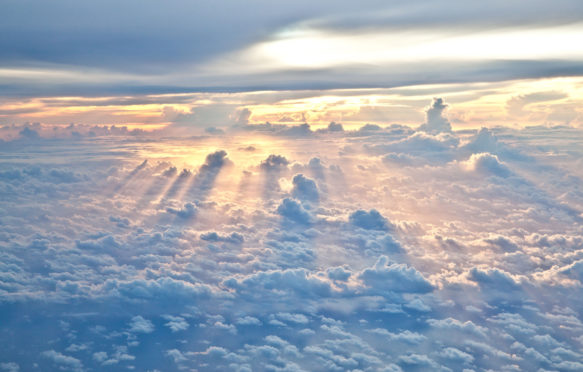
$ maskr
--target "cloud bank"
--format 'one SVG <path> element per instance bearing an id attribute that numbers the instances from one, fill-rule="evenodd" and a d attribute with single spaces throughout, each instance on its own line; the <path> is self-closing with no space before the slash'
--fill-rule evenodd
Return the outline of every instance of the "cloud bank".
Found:
<path id="1" fill-rule="evenodd" d="M 442 100 L 435 99 L 421 128 L 369 125 L 357 130 L 339 130 L 339 123 L 317 131 L 308 126 L 242 125 L 208 136 L 157 139 L 139 134 L 82 136 L 62 139 L 25 134 L 0 146 L 0 311 L 2 319 L 0 370 L 135 370 L 414 371 L 500 371 L 507 370 L 574 371 L 582 369 L 583 204 L 581 130 L 567 127 L 497 128 L 454 132 L 448 124 Z"/>

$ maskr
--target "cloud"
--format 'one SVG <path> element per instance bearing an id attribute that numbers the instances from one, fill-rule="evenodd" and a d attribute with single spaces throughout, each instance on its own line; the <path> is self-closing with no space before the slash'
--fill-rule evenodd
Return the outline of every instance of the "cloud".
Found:
<path id="1" fill-rule="evenodd" d="M 205 285 L 189 283 L 183 280 L 166 277 L 159 277 L 153 280 L 139 279 L 127 281 L 108 280 L 101 288 L 105 291 L 104 295 L 113 296 L 121 296 L 130 300 L 148 300 L 164 298 L 178 302 L 199 297 L 203 298 L 209 296 L 211 291 L 209 287 Z"/>
<path id="2" fill-rule="evenodd" d="M 240 279 L 234 278 L 226 280 L 224 284 L 229 287 L 242 291 L 250 291 L 251 295 L 256 288 L 262 288 L 274 291 L 289 291 L 299 293 L 309 297 L 328 296 L 331 292 L 331 287 L 329 283 L 317 277 L 302 269 L 295 269 L 280 271 L 276 270 L 272 271 L 261 272 Z"/>
<path id="3" fill-rule="evenodd" d="M 341 123 L 330 122 L 327 128 L 328 132 L 343 132 L 344 130 L 344 129 Z"/>
<path id="4" fill-rule="evenodd" d="M 524 107 L 529 104 L 559 100 L 568 97 L 564 92 L 547 91 L 549 92 L 541 92 L 531 93 L 514 97 L 510 99 L 507 103 L 507 110 L 512 114 L 516 116 L 523 116 L 528 114 L 528 112 L 524 111 Z"/>
<path id="5" fill-rule="evenodd" d="M 456 348 L 450 347 L 443 349 L 439 354 L 440 357 L 446 359 L 463 364 L 467 365 L 471 364 L 474 360 L 473 356 Z"/>
<path id="6" fill-rule="evenodd" d="M 212 190 L 219 175 L 221 170 L 232 165 L 232 163 L 228 158 L 227 152 L 223 150 L 218 150 L 206 156 L 205 161 L 200 167 L 193 179 L 188 191 L 199 201 L 204 201 Z"/>
<path id="7" fill-rule="evenodd" d="M 260 165 L 261 169 L 268 171 L 285 168 L 288 166 L 289 162 L 284 156 L 271 154 L 266 159 L 262 161 Z"/>
<path id="8" fill-rule="evenodd" d="M 463 147 L 467 149 L 473 153 L 497 153 L 500 146 L 497 138 L 488 128 L 482 127 L 471 141 Z"/>
<path id="9" fill-rule="evenodd" d="M 152 322 L 138 315 L 138 316 L 133 317 L 130 323 L 130 330 L 131 332 L 140 333 L 145 333 L 145 334 L 154 332 L 154 326 Z"/>
<path id="10" fill-rule="evenodd" d="M 333 280 L 344 281 L 348 280 L 352 275 L 352 272 L 342 267 L 335 267 L 327 270 L 328 276 L 329 278 Z"/>
<path id="11" fill-rule="evenodd" d="M 186 203 L 182 209 L 168 208 L 167 207 L 167 212 L 173 214 L 182 219 L 188 219 L 192 218 L 196 215 L 197 211 L 197 209 L 194 204 L 190 203 Z"/>
<path id="12" fill-rule="evenodd" d="M 312 223 L 313 219 L 309 212 L 298 202 L 294 200 L 289 198 L 285 198 L 277 208 L 277 213 L 281 216 L 290 221 L 300 224 L 307 224 Z"/>
<path id="13" fill-rule="evenodd" d="M 245 316 L 243 317 L 238 319 L 236 323 L 239 325 L 251 325 L 258 326 L 262 325 L 262 322 L 258 319 L 254 317 L 250 316 Z"/>
<path id="14" fill-rule="evenodd" d="M 310 323 L 308 319 L 305 315 L 301 314 L 283 313 L 277 313 L 276 316 L 279 320 L 286 322 L 298 324 L 305 324 Z"/>
<path id="15" fill-rule="evenodd" d="M 488 175 L 492 175 L 505 178 L 511 176 L 512 173 L 508 167 L 498 160 L 498 156 L 487 153 L 480 153 L 478 154 L 472 154 L 468 160 L 463 163 L 465 167 L 469 170 L 475 171 L 482 174 Z"/>
<path id="16" fill-rule="evenodd" d="M 422 160 L 418 158 L 406 154 L 398 153 L 389 153 L 382 158 L 382 161 L 387 164 L 393 164 L 405 166 L 410 166 L 417 164 L 420 160 L 422 163 Z"/>
<path id="17" fill-rule="evenodd" d="M 65 355 L 61 353 L 54 350 L 50 350 L 42 353 L 42 356 L 51 360 L 55 364 L 59 366 L 59 368 L 63 368 L 75 371 L 83 371 L 83 365 L 81 361 L 73 357 Z"/>
<path id="18" fill-rule="evenodd" d="M 292 196 L 299 200 L 311 202 L 318 202 L 319 198 L 319 193 L 318 188 L 314 180 L 310 179 L 306 177 L 302 174 L 298 174 L 293 177 L 292 184 L 293 182 Z"/>
<path id="19" fill-rule="evenodd" d="M 512 241 L 512 240 L 502 236 L 486 239 L 484 241 L 495 246 L 500 248 L 501 249 L 506 252 L 513 252 L 519 250 L 519 246 Z"/>
<path id="20" fill-rule="evenodd" d="M 426 322 L 439 332 L 456 331 L 460 331 L 467 334 L 485 338 L 487 337 L 487 328 L 477 325 L 471 321 L 467 321 L 463 322 L 456 319 L 450 318 L 443 319 L 430 319 Z"/>
<path id="21" fill-rule="evenodd" d="M 212 242 L 224 242 L 236 244 L 240 244 L 244 241 L 244 237 L 240 234 L 235 232 L 227 236 L 222 236 L 215 232 L 207 232 L 209 233 L 204 233 L 200 235 L 201 240 Z"/>
<path id="22" fill-rule="evenodd" d="M 3 77 L 5 94 L 36 95 L 90 96 L 99 93 L 135 93 L 166 94 L 170 92 L 296 89 L 367 87 L 407 84 L 414 85 L 452 81 L 498 81 L 508 79 L 576 74 L 579 61 L 568 58 L 559 37 L 569 32 L 569 26 L 580 19 L 581 11 L 575 0 L 562 0 L 559 7 L 538 0 L 527 10 L 518 4 L 498 1 L 490 7 L 450 0 L 439 6 L 431 3 L 413 4 L 381 4 L 370 0 L 360 7 L 348 2 L 299 2 L 282 5 L 262 2 L 251 8 L 230 0 L 219 12 L 202 4 L 177 1 L 160 10 L 157 5 L 131 2 L 119 8 L 113 17 L 109 10 L 116 4 L 109 0 L 94 4 L 72 4 L 59 0 L 50 5 L 38 6 L 36 14 L 29 14 L 23 4 L 10 4 L 5 10 L 0 33 L 18 36 L 0 43 L 0 49 L 6 51 L 0 61 L 8 70 Z M 396 43 L 382 43 L 390 46 L 388 53 L 378 53 L 373 36 L 393 35 L 406 40 L 404 50 Z M 524 46 L 519 53 L 497 41 L 502 36 Z M 39 35 L 40 29 L 57 41 L 49 47 Z M 98 58 L 79 47 L 87 43 L 94 45 Z M 546 43 L 531 45 L 530 41 L 543 33 Z M 429 33 L 436 36 L 430 44 L 418 38 Z M 115 37 L 110 33 L 109 22 L 116 24 Z M 303 49 L 311 52 L 297 59 L 297 52 Z M 457 32 L 453 41 L 448 36 L 452 26 Z M 165 25 L 162 29 L 151 29 L 152 24 Z M 475 45 L 488 45 L 492 47 L 474 49 Z M 464 53 L 474 58 L 455 58 Z M 508 15 L 521 13 L 519 20 Z M 468 40 L 459 48 L 459 39 Z M 508 30 L 507 26 L 518 26 L 516 30 Z M 165 22 L 172 15 L 173 23 Z M 228 31 L 220 25 L 229 24 Z"/>
<path id="23" fill-rule="evenodd" d="M 427 114 L 426 123 L 420 126 L 418 130 L 427 132 L 433 134 L 444 133 L 448 133 L 452 132 L 451 124 L 449 122 L 443 115 L 443 111 L 448 107 L 444 103 L 442 98 L 435 98 L 431 106 L 427 110 Z"/>
<path id="24" fill-rule="evenodd" d="M 93 359 L 97 361 L 98 362 L 104 362 L 109 359 L 108 358 L 107 352 L 97 352 L 93 353 Z"/>
<path id="25" fill-rule="evenodd" d="M 390 263 L 389 259 L 385 256 L 381 256 L 377 261 L 373 267 L 365 269 L 359 274 L 359 278 L 363 280 L 364 284 L 370 287 L 373 293 L 377 292 L 382 293 L 386 291 L 418 293 L 425 293 L 433 291 L 433 286 L 415 269 L 403 264 Z"/>
<path id="26" fill-rule="evenodd" d="M 407 354 L 409 355 L 404 355 L 399 358 L 399 363 L 410 368 L 431 368 L 435 370 L 439 369 L 440 365 L 426 355 L 414 354 Z"/>
<path id="27" fill-rule="evenodd" d="M 47 370 L 158 369 L 257 370 L 505 370 L 511 367 L 523 370 L 579 370 L 583 325 L 579 319 L 583 235 L 577 217 L 582 209 L 580 130 L 565 127 L 507 128 L 432 134 L 401 126 L 368 126 L 365 130 L 315 131 L 304 137 L 282 137 L 278 130 L 250 131 L 237 127 L 218 136 L 168 138 L 139 137 L 41 138 L 33 142 L 8 141 L 0 150 L 0 265 L 0 309 L 3 313 L 1 368 Z M 399 159 L 410 159 L 413 165 L 403 166 Z"/>
<path id="28" fill-rule="evenodd" d="M 370 211 L 358 210 L 350 214 L 349 218 L 349 222 L 354 226 L 368 230 L 388 230 L 392 228 L 392 224 L 375 209 L 371 209 Z"/>
<path id="29" fill-rule="evenodd" d="M 457 148 L 460 141 L 458 137 L 448 133 L 430 134 L 422 131 L 418 131 L 410 135 L 403 136 L 403 134 L 399 135 L 400 139 L 391 142 L 375 145 L 365 145 L 366 150 L 371 153 L 377 155 L 385 155 L 383 161 L 387 164 L 395 163 L 412 166 L 437 165 L 450 161 L 456 158 L 457 154 Z"/>
<path id="30" fill-rule="evenodd" d="M 505 144 L 498 139 L 490 129 L 482 127 L 472 139 L 462 146 L 460 148 L 460 156 L 468 156 L 472 154 L 489 153 L 497 156 L 503 159 L 527 161 L 533 161 L 529 157 L 522 153 L 520 151 Z"/>
<path id="31" fill-rule="evenodd" d="M 29 128 L 30 127 L 24 127 L 19 133 L 19 134 L 22 138 L 29 139 L 37 139 L 40 137 L 37 131 L 34 130 Z"/>
<path id="32" fill-rule="evenodd" d="M 2 370 L 9 372 L 16 372 L 20 371 L 20 368 L 18 364 L 11 362 L 2 362 L 4 363 L 0 363 L 0 368 L 2 368 Z"/>
<path id="33" fill-rule="evenodd" d="M 425 341 L 427 337 L 421 334 L 409 331 L 409 330 L 399 333 L 392 333 L 383 328 L 370 329 L 369 332 L 377 334 L 387 338 L 388 341 L 395 342 L 404 342 L 413 345 L 419 344 Z"/>
<path id="34" fill-rule="evenodd" d="M 177 316 L 165 315 L 167 316 L 163 316 L 168 322 L 164 325 L 171 329 L 172 332 L 175 332 L 187 330 L 189 328 L 189 324 L 184 318 Z"/>
<path id="35" fill-rule="evenodd" d="M 581 282 L 582 284 L 583 282 L 583 260 L 578 260 L 561 269 L 561 273 L 575 278 Z"/>

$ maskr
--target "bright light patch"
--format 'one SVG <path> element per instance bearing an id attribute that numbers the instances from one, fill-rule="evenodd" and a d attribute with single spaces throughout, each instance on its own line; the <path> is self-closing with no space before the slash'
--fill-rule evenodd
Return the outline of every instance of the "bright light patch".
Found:
<path id="1" fill-rule="evenodd" d="M 243 52 L 242 59 L 255 61 L 259 65 L 267 64 L 276 67 L 320 68 L 354 64 L 375 64 L 440 60 L 476 60 L 570 58 L 578 58 L 583 56 L 583 49 L 575 47 L 583 38 L 583 26 L 578 24 L 568 26 L 534 29 L 501 30 L 460 34 L 451 32 L 426 30 L 410 31 L 392 31 L 351 34 L 338 34 L 316 30 L 297 34 L 258 44 Z"/>

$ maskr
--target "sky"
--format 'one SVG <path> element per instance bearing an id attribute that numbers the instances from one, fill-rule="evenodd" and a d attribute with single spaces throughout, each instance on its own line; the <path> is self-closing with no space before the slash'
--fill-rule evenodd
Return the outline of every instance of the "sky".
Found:
<path id="1" fill-rule="evenodd" d="M 0 345 L 0 371 L 464 371 L 583 371 L 583 48 L 583 4 L 579 1 L 329 1 L 101 1 L 97 2 L 0 0 Z"/>
<path id="2" fill-rule="evenodd" d="M 162 5 L 155 1 L 85 2 L 62 0 L 48 2 L 4 0 L 0 26 L 0 126 L 39 122 L 48 125 L 114 125 L 154 130 L 187 120 L 195 131 L 202 127 L 236 124 L 240 110 L 249 110 L 249 123 L 305 123 L 323 126 L 334 120 L 357 127 L 363 123 L 416 125 L 423 120 L 424 109 L 434 96 L 446 95 L 452 104 L 451 121 L 460 128 L 501 125 L 581 125 L 581 95 L 583 51 L 577 47 L 583 37 L 582 8 L 581 1 L 493 1 L 478 4 L 465 1 L 365 1 L 356 3 L 340 1 L 299 1 L 288 3 L 265 1 L 230 1 L 212 2 L 170 1 Z"/>

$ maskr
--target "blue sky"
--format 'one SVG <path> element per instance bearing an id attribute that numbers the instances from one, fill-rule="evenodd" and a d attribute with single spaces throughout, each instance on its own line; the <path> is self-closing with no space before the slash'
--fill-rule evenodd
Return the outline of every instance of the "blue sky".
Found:
<path id="1" fill-rule="evenodd" d="M 183 1 L 2 1 L 0 15 L 0 325 L 0 371 L 476 371 L 583 371 L 583 70 L 581 1 L 363 1 L 359 2 Z"/>

